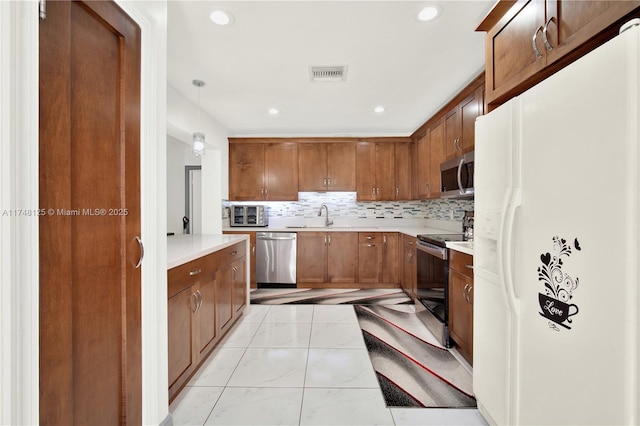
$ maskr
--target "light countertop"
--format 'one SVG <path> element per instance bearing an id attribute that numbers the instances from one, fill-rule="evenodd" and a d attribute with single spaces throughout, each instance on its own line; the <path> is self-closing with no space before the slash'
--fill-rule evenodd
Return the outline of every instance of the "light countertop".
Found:
<path id="1" fill-rule="evenodd" d="M 401 226 L 397 227 L 391 226 L 340 226 L 318 227 L 270 227 L 227 227 L 223 228 L 223 232 L 310 232 L 396 232 L 415 237 L 420 234 L 432 234 L 453 233 L 453 232 L 437 228 L 429 227 L 405 227 Z"/>
<path id="2" fill-rule="evenodd" d="M 474 245 L 473 241 L 469 241 L 465 242 L 447 242 L 446 245 L 447 248 L 454 250 L 471 255 L 473 256 L 474 254 L 474 248 L 473 250 Z"/>
<path id="3" fill-rule="evenodd" d="M 170 269 L 211 253 L 218 251 L 242 241 L 248 241 L 248 236 L 240 234 L 238 235 L 202 235 L 180 234 L 167 237 L 167 269 Z"/>

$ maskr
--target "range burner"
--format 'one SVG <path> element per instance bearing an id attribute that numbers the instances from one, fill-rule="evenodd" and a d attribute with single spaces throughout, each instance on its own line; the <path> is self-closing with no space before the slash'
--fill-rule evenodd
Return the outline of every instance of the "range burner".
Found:
<path id="1" fill-rule="evenodd" d="M 457 241 L 466 241 L 464 234 L 421 234 L 417 236 L 418 240 L 426 242 L 441 247 L 446 247 L 446 242 Z"/>

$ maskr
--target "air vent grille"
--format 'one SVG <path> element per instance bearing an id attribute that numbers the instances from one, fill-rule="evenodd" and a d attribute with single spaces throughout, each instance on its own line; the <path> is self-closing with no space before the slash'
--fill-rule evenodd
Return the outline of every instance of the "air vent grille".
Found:
<path id="1" fill-rule="evenodd" d="M 346 76 L 347 66 L 310 66 L 310 78 L 311 82 L 341 82 L 346 80 Z"/>

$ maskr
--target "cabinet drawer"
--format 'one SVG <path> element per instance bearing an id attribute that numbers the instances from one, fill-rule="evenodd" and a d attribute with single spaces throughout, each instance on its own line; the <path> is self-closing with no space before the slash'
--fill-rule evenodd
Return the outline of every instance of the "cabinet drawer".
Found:
<path id="1" fill-rule="evenodd" d="M 403 247 L 411 248 L 415 249 L 416 245 L 416 237 L 409 236 L 407 235 L 403 235 L 402 242 L 403 243 Z"/>
<path id="2" fill-rule="evenodd" d="M 246 246 L 244 241 L 243 241 L 221 250 L 217 252 L 218 256 L 218 265 L 225 265 L 238 259 L 246 255 Z"/>
<path id="3" fill-rule="evenodd" d="M 168 270 L 168 297 L 171 297 L 197 281 L 202 277 L 216 271 L 218 267 L 217 253 L 212 253 L 208 255 Z"/>
<path id="4" fill-rule="evenodd" d="M 370 243 L 377 242 L 382 243 L 383 241 L 383 237 L 382 239 L 383 234 L 378 232 L 371 232 L 369 233 L 359 233 L 359 243 Z"/>
<path id="5" fill-rule="evenodd" d="M 449 250 L 450 256 L 450 263 L 449 268 L 455 270 L 464 275 L 473 278 L 473 257 L 471 255 L 453 250 Z"/>

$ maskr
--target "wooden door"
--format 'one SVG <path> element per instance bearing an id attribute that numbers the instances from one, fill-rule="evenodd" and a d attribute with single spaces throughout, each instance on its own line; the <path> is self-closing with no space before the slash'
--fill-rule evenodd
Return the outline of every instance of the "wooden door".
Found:
<path id="1" fill-rule="evenodd" d="M 40 423 L 45 424 L 141 424 L 141 315 L 140 268 L 141 248 L 135 238 L 140 236 L 140 29 L 114 2 L 55 1 L 47 3 L 47 17 L 40 22 L 39 34 L 40 88 L 39 205 L 49 211 L 39 221 L 40 321 Z"/>
<path id="2" fill-rule="evenodd" d="M 233 263 L 232 269 L 233 277 L 233 315 L 236 316 L 242 311 L 246 304 L 246 258 L 243 257 Z"/>
<path id="3" fill-rule="evenodd" d="M 427 133 L 417 141 L 416 149 L 417 153 L 417 173 L 416 194 L 419 199 L 427 199 L 431 191 L 430 189 L 431 183 L 431 157 L 429 135 L 429 129 Z M 438 172 L 439 170 L 439 164 L 438 166 Z"/>
<path id="4" fill-rule="evenodd" d="M 473 333 L 473 315 L 472 306 L 467 299 L 468 295 L 468 288 L 473 285 L 472 279 L 454 270 L 449 270 L 449 326 L 451 336 L 456 343 L 460 352 L 468 362 L 472 363 Z"/>
<path id="5" fill-rule="evenodd" d="M 327 155 L 328 191 L 356 191 L 356 144 L 352 142 L 346 142 L 344 143 L 333 143 L 327 144 Z"/>
<path id="6" fill-rule="evenodd" d="M 320 143 L 304 143 L 299 145 L 298 158 L 299 169 L 298 186 L 299 191 L 326 191 L 328 175 L 327 168 L 327 145 Z"/>
<path id="7" fill-rule="evenodd" d="M 327 264 L 328 242 L 328 237 L 326 232 L 299 232 L 297 235 L 297 267 L 296 272 L 298 284 L 306 284 L 323 283 L 327 282 Z"/>
<path id="8" fill-rule="evenodd" d="M 199 363 L 212 349 L 217 340 L 218 335 L 216 327 L 216 287 L 217 271 L 213 270 L 206 273 L 202 278 L 196 291 L 199 302 L 199 306 L 197 310 L 197 321 L 198 325 L 197 332 L 197 345 L 198 355 L 197 362 Z"/>
<path id="9" fill-rule="evenodd" d="M 394 232 L 383 233 L 383 278 L 382 282 L 392 284 L 397 284 L 399 281 L 399 260 L 398 256 L 399 244 L 399 234 Z"/>
<path id="10" fill-rule="evenodd" d="M 358 142 L 356 149 L 356 172 L 357 200 L 362 201 L 374 201 L 377 199 L 376 194 L 376 158 L 375 143 L 363 142 Z"/>
<path id="11" fill-rule="evenodd" d="M 229 145 L 229 199 L 237 201 L 247 201 L 262 200 L 264 197 L 264 189 L 265 185 L 264 178 L 265 148 L 264 144 L 234 143 Z"/>
<path id="12" fill-rule="evenodd" d="M 395 164 L 395 143 L 378 143 L 376 146 L 376 159 L 375 163 L 376 181 L 376 200 L 391 201 L 396 200 Z"/>
<path id="13" fill-rule="evenodd" d="M 559 60 L 572 51 L 584 44 L 613 23 L 630 13 L 635 9 L 640 6 L 640 2 L 636 1 L 605 0 L 601 1 L 578 1 L 556 0 L 546 0 L 547 37 L 552 48 L 546 52 L 547 66 Z"/>
<path id="14" fill-rule="evenodd" d="M 275 201 L 296 201 L 298 198 L 298 147 L 296 143 L 277 143 L 268 145 L 265 151 L 265 199 Z"/>
<path id="15" fill-rule="evenodd" d="M 328 258 L 327 262 L 328 274 L 328 282 L 333 283 L 355 283 L 357 279 L 358 265 L 358 232 L 330 232 L 328 235 Z"/>
<path id="16" fill-rule="evenodd" d="M 230 264 L 222 265 L 218 271 L 218 276 L 216 280 L 216 312 L 217 328 L 220 335 L 223 335 L 230 326 L 233 315 L 233 272 L 231 263 Z"/>
<path id="17" fill-rule="evenodd" d="M 441 191 L 441 187 L 440 165 L 446 158 L 444 143 L 444 126 L 441 121 L 440 123 L 431 129 L 429 133 L 429 168 L 430 172 L 429 185 L 429 197 L 439 197 Z"/>
<path id="18" fill-rule="evenodd" d="M 412 176 L 412 158 L 411 151 L 412 145 L 409 143 L 395 143 L 395 183 L 396 187 L 395 192 L 395 200 L 411 200 L 412 198 L 411 190 Z"/>

